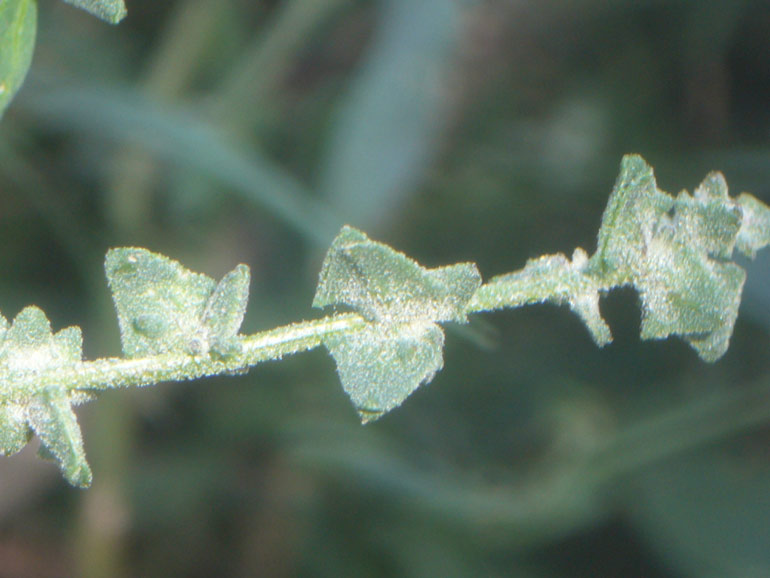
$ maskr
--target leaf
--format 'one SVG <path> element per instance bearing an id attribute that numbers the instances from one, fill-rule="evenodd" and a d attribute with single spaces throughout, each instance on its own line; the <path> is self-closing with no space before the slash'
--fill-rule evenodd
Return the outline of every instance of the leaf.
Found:
<path id="1" fill-rule="evenodd" d="M 39 454 L 45 458 L 51 457 L 59 462 L 64 476 L 73 486 L 84 487 L 90 486 L 92 479 L 92 473 L 86 460 L 81 433 L 76 417 L 71 408 L 71 403 L 65 391 L 53 389 L 44 389 L 30 405 L 27 411 L 29 424 L 41 440 L 43 445 Z"/>
<path id="2" fill-rule="evenodd" d="M 241 264 L 218 284 L 207 276 L 189 271 L 176 261 L 141 248 L 119 248 L 109 250 L 105 262 L 106 273 L 118 314 L 123 350 L 127 357 L 142 357 L 173 352 L 194 355 L 206 355 L 212 352 L 222 357 L 237 352 L 238 344 L 237 336 L 244 315 L 248 298 L 249 268 Z"/>
<path id="3" fill-rule="evenodd" d="M 3 317 L 0 326 L 0 391 L 2 395 L 0 402 L 0 451 L 7 456 L 20 450 L 28 440 L 33 430 L 42 441 L 41 453 L 57 460 L 66 479 L 75 486 L 85 487 L 91 484 L 91 473 L 85 457 L 80 430 L 70 405 L 83 401 L 83 395 L 71 394 L 59 384 L 46 379 L 46 374 L 59 369 L 70 368 L 82 362 L 82 336 L 79 328 L 71 327 L 54 334 L 44 313 L 36 307 L 27 307 L 18 314 L 10 328 Z"/>
<path id="4" fill-rule="evenodd" d="M 743 216 L 740 229 L 737 236 L 736 245 L 741 252 L 753 259 L 757 251 L 770 244 L 770 208 L 751 195 L 743 192 L 736 201 L 741 208 Z"/>
<path id="5" fill-rule="evenodd" d="M 127 11 L 123 0 L 63 0 L 67 3 L 82 9 L 103 20 L 112 24 L 116 24 L 122 20 L 126 15 Z"/>
<path id="6" fill-rule="evenodd" d="M 675 199 L 657 188 L 652 168 L 638 155 L 629 155 L 623 158 L 620 174 L 603 217 L 596 254 L 592 257 L 589 268 L 615 284 L 633 284 L 639 292 L 643 310 L 641 333 L 642 339 L 658 339 L 680 334 L 706 361 L 715 361 L 726 352 L 737 315 L 745 274 L 742 268 L 726 260 L 731 257 L 737 240 L 739 249 L 750 254 L 764 242 L 751 220 L 767 219 L 767 208 L 752 197 L 736 202 L 729 197 L 724 177 L 719 173 L 710 173 L 692 196 L 683 191 Z"/>
<path id="7" fill-rule="evenodd" d="M 415 323 L 394 327 L 383 324 L 375 324 L 351 336 L 330 337 L 324 342 L 337 363 L 338 371 L 344 389 L 352 401 L 364 423 L 378 419 L 385 413 L 397 407 L 422 383 L 428 383 L 443 366 L 443 355 L 444 335 L 441 328 L 434 324 Z"/>
<path id="8" fill-rule="evenodd" d="M 334 358 L 343 387 L 365 423 L 374 420 L 398 406 L 421 384 L 429 382 L 443 366 L 444 333 L 437 321 L 467 322 L 466 306 L 482 282 L 475 264 L 468 263 L 427 270 L 404 255 L 383 244 L 372 241 L 361 231 L 345 226 L 335 240 L 324 261 L 313 305 L 320 308 L 329 305 L 348 305 L 369 321 L 365 328 L 356 332 L 326 336 L 324 343 Z"/>
<path id="9" fill-rule="evenodd" d="M 371 240 L 359 230 L 345 225 L 333 242 L 323 263 L 313 307 L 323 307 L 333 304 L 346 304 L 369 320 L 390 322 L 395 321 L 408 321 L 418 318 L 434 321 L 467 321 L 465 306 L 482 281 L 475 264 L 466 263 L 429 270 L 423 268 L 413 260 L 385 245 Z"/>
<path id="10" fill-rule="evenodd" d="M 221 356 L 226 357 L 240 352 L 240 344 L 237 335 L 245 315 L 248 299 L 250 279 L 250 272 L 248 267 L 244 265 L 239 265 L 233 270 L 224 276 L 207 302 L 202 321 L 208 332 L 211 349 Z"/>
<path id="11" fill-rule="evenodd" d="M 37 14 L 35 0 L 1 0 L 0 5 L 0 118 L 23 82 L 31 63 L 35 43 Z"/>
<path id="12" fill-rule="evenodd" d="M 567 304 L 582 319 L 598 346 L 604 346 L 612 341 L 611 331 L 601 315 L 599 305 L 601 284 L 596 278 L 585 273 L 589 258 L 581 248 L 575 250 L 571 263 L 563 254 L 549 255 L 529 260 L 522 270 L 493 278 L 484 288 L 491 293 L 497 285 L 508 294 L 510 299 L 522 304 L 527 303 L 549 301 L 559 304 Z M 510 287 L 516 287 L 517 293 L 521 293 L 521 298 L 510 293 Z"/>

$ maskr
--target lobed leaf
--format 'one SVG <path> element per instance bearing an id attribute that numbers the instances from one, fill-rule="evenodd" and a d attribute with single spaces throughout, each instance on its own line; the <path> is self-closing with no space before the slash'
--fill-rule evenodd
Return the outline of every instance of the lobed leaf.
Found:
<path id="1" fill-rule="evenodd" d="M 79 328 L 71 327 L 54 334 L 44 313 L 36 307 L 27 307 L 19 313 L 10 328 L 3 317 L 0 326 L 0 452 L 6 456 L 21 450 L 34 431 L 41 440 L 41 455 L 55 459 L 59 464 L 66 479 L 75 486 L 85 487 L 91 484 L 91 472 L 86 460 L 80 430 L 71 406 L 83 400 L 84 396 L 70 393 L 63 385 L 44 380 L 44 375 L 59 369 L 70 368 L 82 362 L 82 336 Z"/>
<path id="2" fill-rule="evenodd" d="M 168 353 L 186 353 L 190 355 L 207 355 L 211 352 L 222 357 L 237 353 L 239 346 L 237 335 L 244 316 L 248 298 L 249 268 L 242 264 L 225 276 L 219 284 L 208 276 L 190 271 L 177 262 L 166 257 L 141 248 L 119 248 L 108 251 L 105 262 L 105 270 L 118 314 L 123 350 L 127 357 L 140 357 Z"/>
<path id="3" fill-rule="evenodd" d="M 716 361 L 727 349 L 737 315 L 745 274 L 741 267 L 729 261 L 735 247 L 751 255 L 767 242 L 768 208 L 746 194 L 738 203 L 729 197 L 724 177 L 719 173 L 710 173 L 692 196 L 683 191 L 675 199 L 657 188 L 652 168 L 639 155 L 629 155 L 623 158 L 620 174 L 603 217 L 596 254 L 591 258 L 590 270 L 608 285 L 633 284 L 639 292 L 643 310 L 641 333 L 642 339 L 657 339 L 675 335 L 683 337 L 705 361 Z"/>
<path id="4" fill-rule="evenodd" d="M 22 84 L 31 63 L 34 48 L 36 32 L 36 0 L 1 0 L 0 5 L 0 119 L 10 102 Z"/>
<path id="5" fill-rule="evenodd" d="M 112 24 L 116 24 L 122 20 L 126 15 L 127 11 L 123 0 L 63 0 L 67 3 L 82 9 L 103 20 Z"/>
<path id="6" fill-rule="evenodd" d="M 372 421 L 401 404 L 419 385 L 430 381 L 443 364 L 444 333 L 437 322 L 446 321 L 466 322 L 466 306 L 482 282 L 475 264 L 468 263 L 434 269 L 425 269 L 411 259 L 387 246 L 373 241 L 356 229 L 345 226 L 335 240 L 324 260 L 313 305 L 320 308 L 329 305 L 348 305 L 370 322 L 365 328 L 356 332 L 331 335 L 324 338 L 324 343 L 334 358 L 342 384 L 364 422 Z"/>

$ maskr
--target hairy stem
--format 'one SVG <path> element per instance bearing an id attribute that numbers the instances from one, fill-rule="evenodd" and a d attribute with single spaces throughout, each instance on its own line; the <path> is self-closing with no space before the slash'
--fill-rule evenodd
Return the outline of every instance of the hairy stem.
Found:
<path id="1" fill-rule="evenodd" d="M 312 349 L 321 344 L 323 338 L 333 334 L 353 332 L 364 327 L 367 323 L 361 316 L 354 314 L 337 314 L 317 320 L 292 324 L 241 338 L 241 352 L 225 359 L 218 359 L 213 355 L 195 356 L 183 353 L 173 353 L 137 358 L 107 358 L 84 362 L 71 369 L 64 370 L 60 369 L 44 374 L 33 375 L 28 379 L 42 388 L 57 383 L 67 383 L 70 390 L 95 391 L 121 387 L 146 386 L 165 381 L 179 381 L 226 373 L 237 373 L 261 362 Z"/>

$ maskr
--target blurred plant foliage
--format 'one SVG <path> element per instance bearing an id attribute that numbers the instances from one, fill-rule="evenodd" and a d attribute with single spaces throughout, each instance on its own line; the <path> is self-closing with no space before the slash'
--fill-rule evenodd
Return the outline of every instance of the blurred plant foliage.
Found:
<path id="1" fill-rule="evenodd" d="M 0 5 L 0 119 L 14 96 L 21 86 L 30 66 L 35 45 L 37 22 L 37 0 L 1 0 Z M 63 0 L 68 3 L 78 7 L 108 22 L 116 24 L 126 16 L 126 10 L 123 0 Z"/>
<path id="2" fill-rule="evenodd" d="M 469 313 L 547 301 L 566 303 L 582 318 L 599 346 L 611 341 L 610 331 L 599 311 L 600 294 L 629 283 L 638 289 L 643 307 L 642 339 L 661 339 L 673 334 L 683 336 L 705 361 L 715 361 L 726 352 L 735 321 L 746 272 L 729 261 L 735 247 L 751 256 L 770 242 L 770 208 L 745 193 L 734 200 L 729 197 L 723 175 L 711 172 L 691 197 L 686 191 L 674 198 L 657 188 L 651 167 L 638 155 L 628 155 L 622 160 L 621 171 L 602 220 L 597 251 L 590 260 L 583 249 L 576 249 L 571 262 L 561 254 L 532 259 L 521 271 L 497 277 L 484 286 L 475 264 L 467 263 L 427 270 L 406 256 L 350 227 L 344 227 L 329 249 L 321 271 L 313 306 L 345 306 L 355 311 L 247 336 L 238 336 L 248 300 L 249 268 L 241 264 L 219 282 L 188 270 L 173 260 L 140 248 L 113 249 L 106 256 L 105 269 L 118 314 L 125 360 L 111 359 L 83 362 L 81 328 L 68 328 L 54 335 L 43 312 L 34 306 L 23 309 L 10 327 L 3 317 L 0 356 L 0 451 L 7 455 L 21 450 L 33 430 L 43 440 L 42 452 L 57 459 L 67 480 L 78 487 L 92 483 L 77 421 L 70 406 L 91 398 L 97 390 L 244 371 L 254 364 L 324 344 L 336 360 L 340 380 L 365 424 L 400 405 L 419 385 L 430 381 L 443 366 L 444 335 L 439 322 L 466 322 Z"/>

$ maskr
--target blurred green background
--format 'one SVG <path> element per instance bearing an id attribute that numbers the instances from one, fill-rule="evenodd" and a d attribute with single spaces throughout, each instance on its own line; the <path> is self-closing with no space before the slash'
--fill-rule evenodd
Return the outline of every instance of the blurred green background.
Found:
<path id="1" fill-rule="evenodd" d="M 39 38 L 31 74 L 0 126 L 0 309 L 9 318 L 30 302 L 44 308 L 56 329 L 75 324 L 83 327 L 87 358 L 120 354 L 118 330 L 100 263 L 108 247 L 126 244 L 148 247 L 217 278 L 241 261 L 252 267 L 252 292 L 245 333 L 320 315 L 310 307 L 323 253 L 341 224 L 350 223 L 429 266 L 476 260 L 485 278 L 521 268 L 527 258 L 582 246 L 590 252 L 623 153 L 640 152 L 655 169 L 661 189 L 693 189 L 712 168 L 724 171 L 733 194 L 746 190 L 770 202 L 770 4 L 765 0 L 608 2 L 599 0 L 128 0 L 129 18 L 113 28 L 61 2 L 41 1 Z M 449 330 L 443 371 L 399 410 L 363 428 L 337 380 L 332 359 L 322 350 L 266 364 L 244 375 L 105 394 L 78 410 L 95 481 L 87 492 L 73 489 L 30 448 L 0 462 L 0 576 L 17 578 L 166 576 L 491 577 L 758 578 L 770 574 L 770 259 L 765 253 L 752 263 L 731 350 L 715 365 L 704 364 L 682 341 L 639 342 L 639 311 L 633 291 L 617 291 L 601 302 L 616 342 L 600 351 L 567 308 L 541 306 L 475 317 L 470 327 Z"/>

